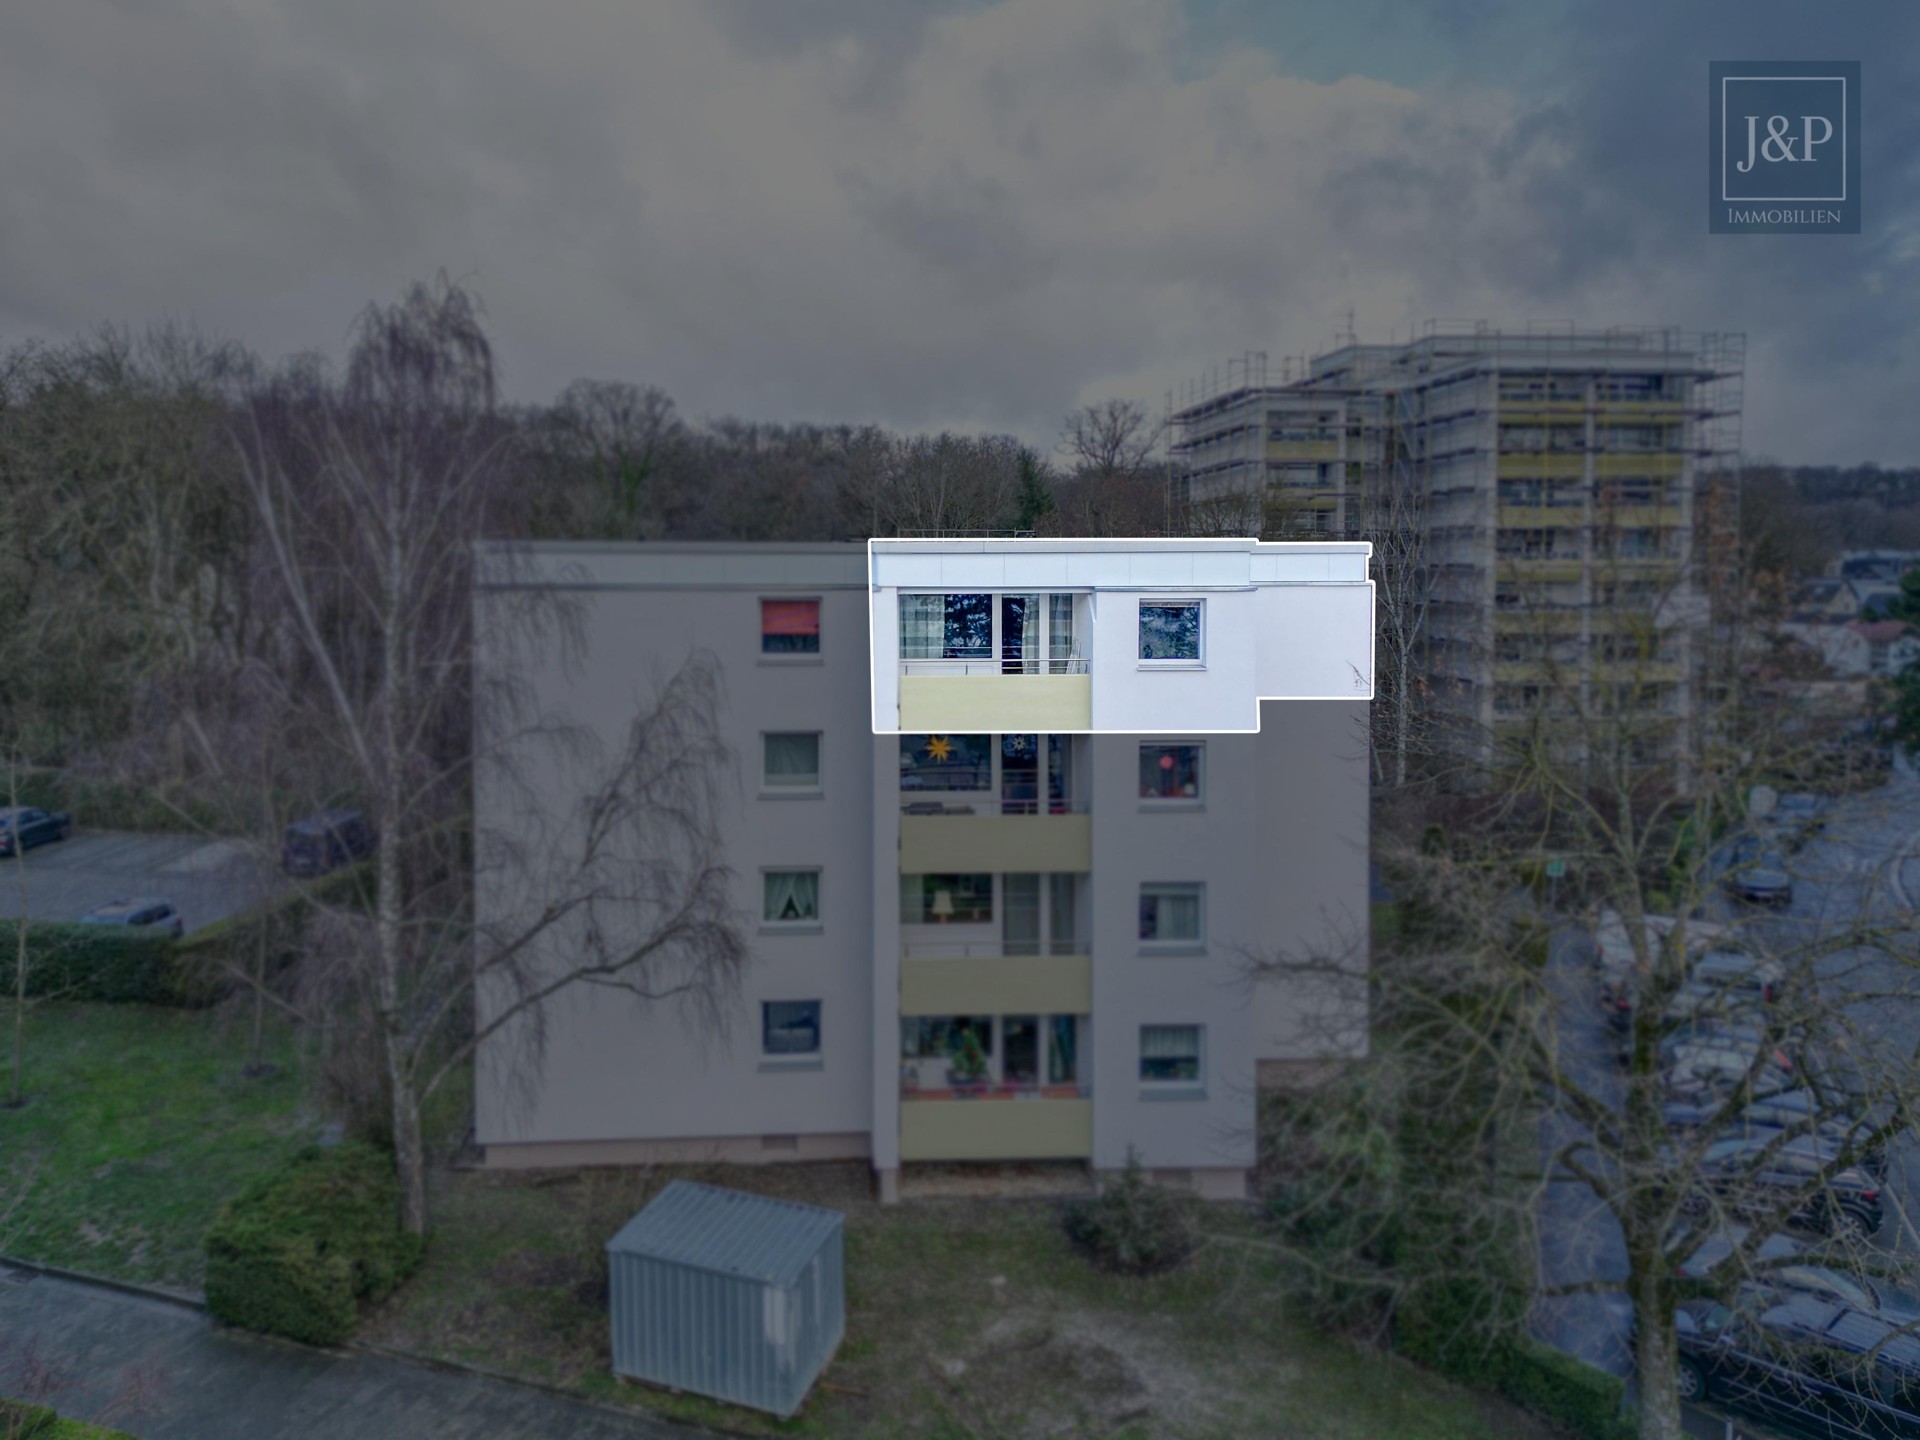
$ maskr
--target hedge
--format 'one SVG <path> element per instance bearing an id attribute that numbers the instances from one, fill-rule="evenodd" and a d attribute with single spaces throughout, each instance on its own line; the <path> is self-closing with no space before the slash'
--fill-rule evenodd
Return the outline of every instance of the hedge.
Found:
<path id="1" fill-rule="evenodd" d="M 200 985 L 183 982 L 176 960 L 176 942 L 170 934 L 150 934 L 131 927 L 27 921 L 27 993 L 31 996 L 57 996 L 78 1000 L 165 1005 L 198 1003 L 205 998 Z M 0 918 L 0 996 L 15 994 L 15 968 L 20 920 Z"/>
<path id="2" fill-rule="evenodd" d="M 204 1294 L 209 1311 L 222 1322 L 318 1345 L 343 1344 L 357 1327 L 360 1305 L 378 1303 L 410 1273 L 421 1257 L 421 1240 L 400 1228 L 398 1188 L 390 1156 L 365 1144 L 349 1143 L 330 1149 L 307 1147 L 280 1171 L 262 1178 L 224 1207 L 207 1236 Z"/>
<path id="3" fill-rule="evenodd" d="M 1624 1381 L 1523 1334 L 1470 1340 L 1469 1331 L 1451 1327 L 1444 1302 L 1427 1312 L 1403 1313 L 1396 1322 L 1398 1349 L 1409 1358 L 1478 1388 L 1495 1390 L 1522 1407 L 1559 1423 L 1582 1440 L 1633 1440 L 1637 1429 L 1624 1415 Z"/>
<path id="4" fill-rule="evenodd" d="M 50 1407 L 18 1401 L 0 1400 L 0 1440 L 136 1440 L 130 1433 L 71 1419 L 63 1419 Z"/>

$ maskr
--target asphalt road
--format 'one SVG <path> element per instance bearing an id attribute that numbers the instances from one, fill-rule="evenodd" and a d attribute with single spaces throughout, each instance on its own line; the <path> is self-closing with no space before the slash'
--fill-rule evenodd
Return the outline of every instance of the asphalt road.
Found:
<path id="1" fill-rule="evenodd" d="M 0 915 L 28 915 L 46 920 L 73 921 L 101 905 L 125 896 L 169 899 L 179 911 L 189 932 L 252 906 L 288 883 L 269 867 L 252 859 L 239 842 L 192 836 L 81 831 L 64 841 L 42 844 L 26 851 L 22 860 L 0 856 Z"/>
<path id="2" fill-rule="evenodd" d="M 1898 774 L 1885 788 L 1836 801 L 1824 832 L 1787 861 L 1795 886 L 1791 904 L 1769 914 L 1717 897 L 1711 918 L 1742 921 L 1751 946 L 1788 956 L 1815 942 L 1867 925 L 1911 940 L 1920 892 L 1920 780 Z M 1910 1057 L 1920 1052 L 1920 972 L 1869 950 L 1843 950 L 1814 963 L 1823 994 L 1840 1002 L 1866 1043 Z M 1571 1182 L 1548 1187 L 1540 1206 L 1541 1277 L 1545 1286 L 1625 1279 L 1626 1261 L 1620 1230 L 1584 1187 Z M 1560 1035 L 1564 1061 L 1581 1082 L 1617 1102 L 1622 1087 L 1611 1036 L 1596 1001 L 1590 936 L 1564 929 L 1555 940 L 1548 962 L 1561 1016 Z M 1540 1297 L 1531 1324 L 1538 1337 L 1617 1375 L 1629 1374 L 1632 1305 L 1623 1294 Z M 1884 1199 L 1888 1215 L 1875 1244 L 1920 1266 L 1920 1150 L 1910 1135 L 1892 1147 Z M 1578 1133 L 1571 1121 L 1555 1116 L 1542 1139 L 1550 1149 Z M 1725 1422 L 1702 1413 L 1689 1418 L 1692 1434 L 1723 1434 Z M 1742 1421 L 1738 1433 L 1767 1434 Z"/>

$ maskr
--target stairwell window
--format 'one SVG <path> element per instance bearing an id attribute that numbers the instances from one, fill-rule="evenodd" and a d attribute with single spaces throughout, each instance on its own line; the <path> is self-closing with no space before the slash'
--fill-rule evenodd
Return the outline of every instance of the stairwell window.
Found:
<path id="1" fill-rule="evenodd" d="M 1204 1055 L 1204 1028 L 1196 1025 L 1142 1025 L 1140 1030 L 1139 1075 L 1144 1094 L 1160 1093 L 1197 1094 L 1203 1091 Z"/>
<path id="2" fill-rule="evenodd" d="M 763 1002 L 763 1054 L 769 1058 L 796 1059 L 819 1056 L 821 1049 L 821 1002 L 816 1000 Z"/>
<path id="3" fill-rule="evenodd" d="M 1154 882 L 1141 885 L 1138 936 L 1144 953 L 1196 953 L 1204 950 L 1204 885 L 1199 883 Z"/>
<path id="4" fill-rule="evenodd" d="M 763 735 L 763 787 L 766 791 L 785 795 L 818 793 L 820 789 L 820 732 L 783 732 Z"/>
<path id="5" fill-rule="evenodd" d="M 769 656 L 817 656 L 820 652 L 820 599 L 765 599 L 761 600 L 762 654 Z"/>
<path id="6" fill-rule="evenodd" d="M 1139 658 L 1143 663 L 1158 662 L 1198 666 L 1202 661 L 1202 600 L 1143 603 L 1139 605 Z"/>
<path id="7" fill-rule="evenodd" d="M 770 870 L 763 872 L 763 926 L 772 930 L 795 930 L 818 929 L 820 921 L 820 871 L 816 869 L 801 870 Z"/>

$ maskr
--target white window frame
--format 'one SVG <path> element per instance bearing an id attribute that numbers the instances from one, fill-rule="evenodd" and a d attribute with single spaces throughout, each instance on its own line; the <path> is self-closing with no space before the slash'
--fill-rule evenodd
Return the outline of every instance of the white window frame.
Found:
<path id="1" fill-rule="evenodd" d="M 760 931 L 764 934 L 807 934 L 820 933 L 823 927 L 825 892 L 822 866 L 815 865 L 779 865 L 762 867 L 760 871 L 760 888 L 761 910 Z M 770 875 L 811 874 L 816 877 L 816 916 L 812 919 L 785 921 L 766 918 L 766 885 Z"/>
<path id="2" fill-rule="evenodd" d="M 1140 886 L 1135 911 L 1136 936 L 1139 923 L 1138 902 L 1145 899 L 1149 892 L 1192 892 L 1196 900 L 1197 935 L 1191 939 L 1138 939 L 1142 955 L 1192 955 L 1205 953 L 1207 948 L 1206 886 L 1204 882 L 1172 881 L 1143 881 Z"/>
<path id="3" fill-rule="evenodd" d="M 1136 606 L 1135 647 L 1138 668 L 1145 670 L 1159 670 L 1163 669 L 1186 670 L 1205 669 L 1208 654 L 1207 609 L 1205 598 L 1188 596 L 1155 596 L 1141 598 Z M 1150 658 L 1139 656 L 1140 640 L 1140 609 L 1191 605 L 1197 611 L 1196 622 L 1197 658 Z"/>
<path id="4" fill-rule="evenodd" d="M 1196 810 L 1205 808 L 1208 784 L 1207 747 L 1203 740 L 1163 739 L 1140 742 L 1140 750 L 1190 748 L 1196 751 L 1196 793 L 1192 796 L 1159 796 L 1137 795 L 1140 809 L 1151 811 Z"/>
<path id="5" fill-rule="evenodd" d="M 823 794 L 824 770 L 824 732 L 803 730 L 799 731 L 761 731 L 761 764 L 760 797 L 765 799 L 818 798 Z M 814 738 L 816 747 L 816 765 L 814 781 L 810 785 L 775 782 L 768 770 L 768 742 L 776 737 L 787 737 L 809 735 Z"/>
<path id="6" fill-rule="evenodd" d="M 1208 1068 L 1208 1040 L 1206 1024 L 1180 1021 L 1172 1022 L 1161 1021 L 1150 1025 L 1142 1024 L 1137 1031 L 1135 1072 L 1143 1099 L 1198 1099 L 1206 1096 Z M 1155 1028 L 1191 1029 L 1195 1034 L 1195 1077 L 1191 1079 L 1149 1079 L 1142 1072 L 1145 1063 L 1144 1048 L 1145 1031 Z"/>

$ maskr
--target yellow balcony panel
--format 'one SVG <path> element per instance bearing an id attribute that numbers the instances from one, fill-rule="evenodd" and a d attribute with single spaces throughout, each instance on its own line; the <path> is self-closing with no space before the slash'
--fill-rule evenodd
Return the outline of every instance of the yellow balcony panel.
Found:
<path id="1" fill-rule="evenodd" d="M 1630 402 L 1600 402 L 1595 406 L 1596 419 L 1602 422 L 1633 422 L 1662 421 L 1676 423 L 1684 417 L 1685 405 L 1677 401 Z"/>
<path id="2" fill-rule="evenodd" d="M 1267 444 L 1266 455 L 1269 460 L 1296 460 L 1333 461 L 1340 458 L 1340 446 L 1337 442 L 1272 441 Z"/>
<path id="3" fill-rule="evenodd" d="M 1594 457 L 1594 475 L 1601 479 L 1619 476 L 1649 476 L 1661 478 L 1673 478 L 1681 475 L 1685 458 L 1680 454 L 1668 452 L 1603 453 Z"/>
<path id="4" fill-rule="evenodd" d="M 1085 1099 L 976 1099 L 901 1100 L 900 1158 L 904 1161 L 1002 1161 L 1091 1158 L 1092 1101 Z"/>
<path id="5" fill-rule="evenodd" d="M 1083 1014 L 1091 1012 L 1091 961 L 1089 956 L 993 956 L 977 958 L 905 958 L 899 972 L 902 1016 L 1004 1014 Z"/>
<path id="6" fill-rule="evenodd" d="M 1091 683 L 1089 674 L 1023 675 L 902 675 L 900 682 L 900 725 L 904 731 L 940 733 L 1041 732 L 1082 731 L 1091 729 Z"/>
<path id="7" fill-rule="evenodd" d="M 1583 563 L 1578 559 L 1503 557 L 1498 561 L 1498 573 L 1504 578 L 1511 578 L 1521 583 L 1553 583 L 1579 581 L 1583 574 Z"/>
<path id="8" fill-rule="evenodd" d="M 1499 418 L 1505 422 L 1552 422 L 1565 423 L 1584 419 L 1589 408 L 1582 401 L 1564 401 L 1554 402 L 1503 400 L 1498 402 Z"/>
<path id="9" fill-rule="evenodd" d="M 1586 456 L 1582 454 L 1504 454 L 1499 457 L 1497 471 L 1499 478 L 1533 478 L 1556 479 L 1581 478 L 1585 473 Z"/>
<path id="10" fill-rule="evenodd" d="M 1085 873 L 1091 870 L 1091 817 L 1086 814 L 1048 815 L 906 815 L 901 816 L 900 869 L 902 874 L 1055 873 Z"/>
<path id="11" fill-rule="evenodd" d="M 1660 506 L 1620 506 L 1609 508 L 1603 503 L 1596 503 L 1593 519 L 1596 527 L 1621 529 L 1638 528 L 1667 528 L 1684 524 L 1684 508 L 1678 505 Z"/>
<path id="12" fill-rule="evenodd" d="M 1578 527 L 1585 523 L 1585 509 L 1581 506 L 1532 506 L 1504 504 L 1498 507 L 1497 523 L 1500 528 L 1567 528 Z"/>

